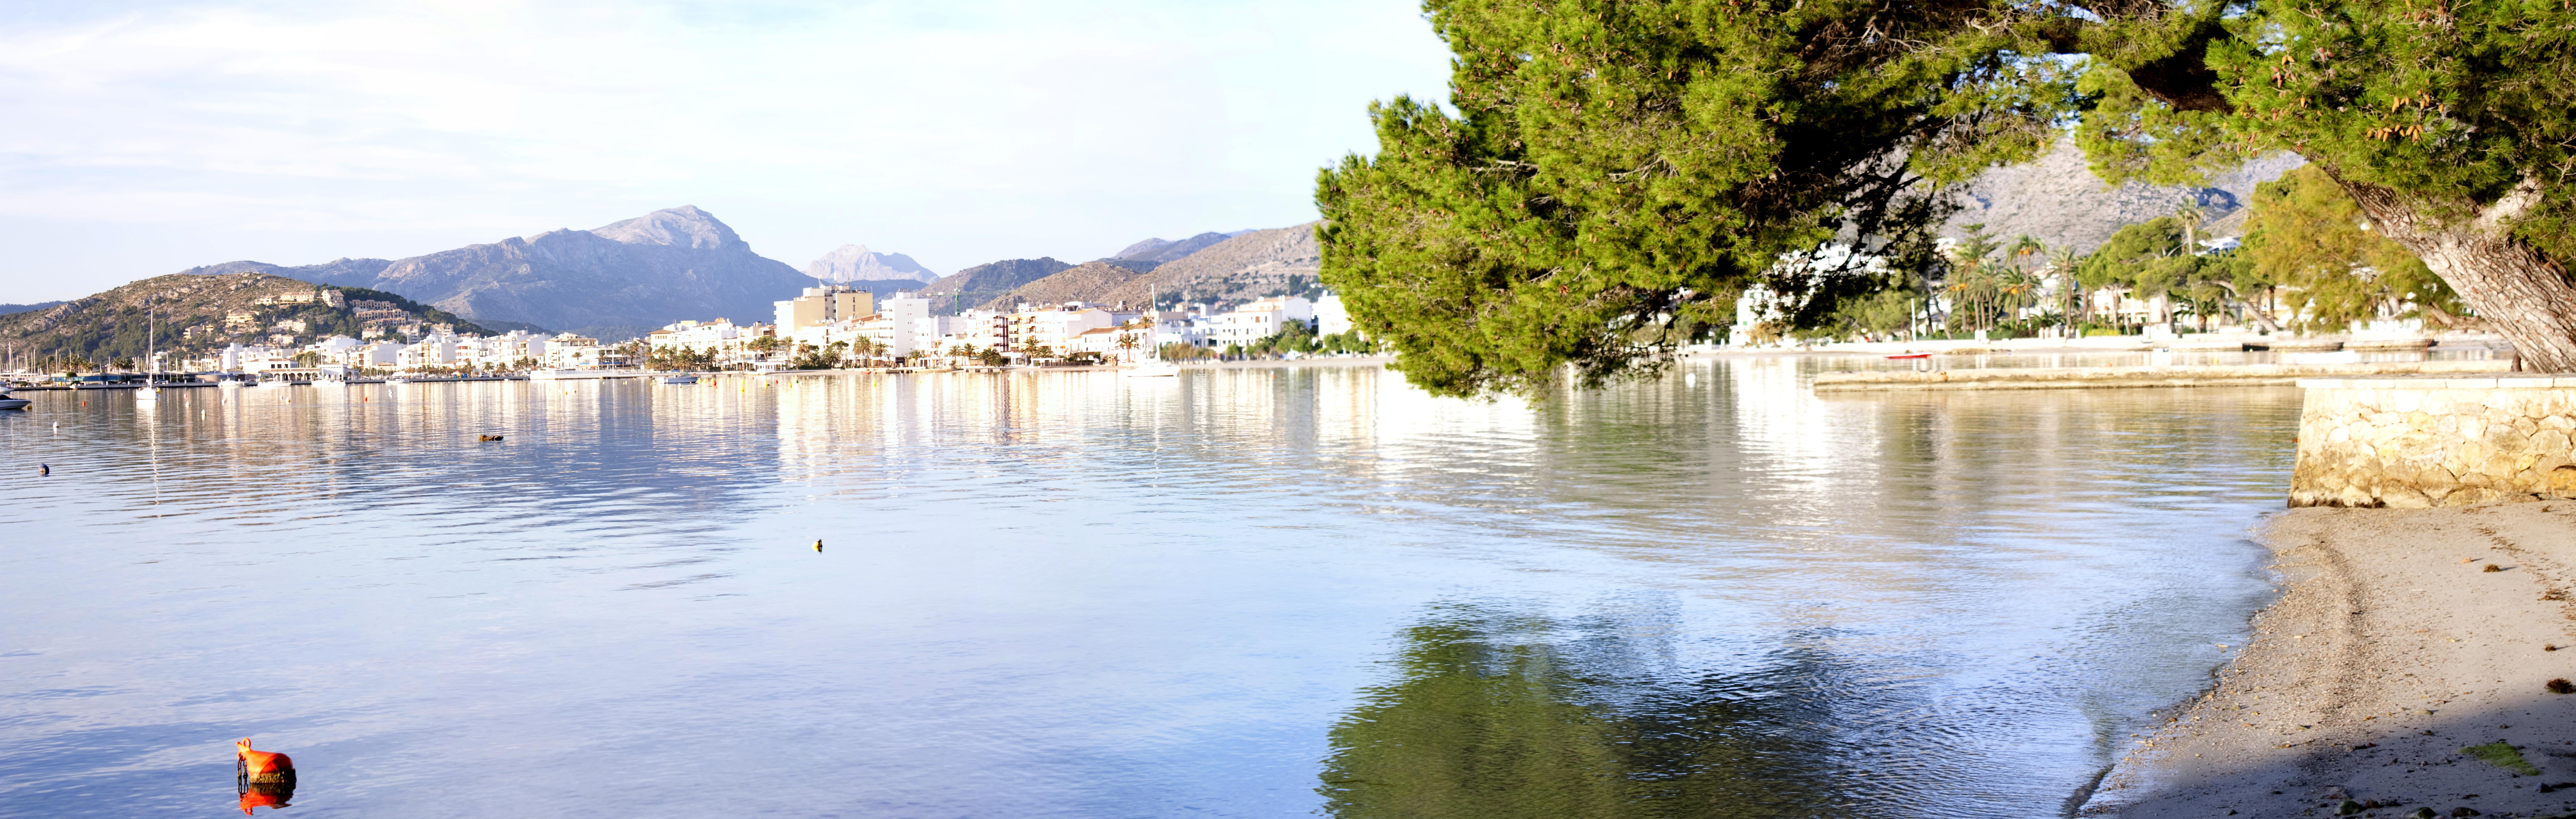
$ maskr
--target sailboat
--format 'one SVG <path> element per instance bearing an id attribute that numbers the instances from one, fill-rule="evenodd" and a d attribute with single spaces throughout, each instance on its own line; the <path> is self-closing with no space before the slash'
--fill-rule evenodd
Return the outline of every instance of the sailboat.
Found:
<path id="1" fill-rule="evenodd" d="M 1156 318 L 1158 291 L 1149 284 L 1149 299 L 1145 316 L 1147 327 L 1146 342 L 1153 351 L 1154 358 L 1128 369 L 1123 375 L 1130 378 L 1175 377 L 1180 373 L 1177 364 L 1161 360 L 1159 345 L 1152 345 L 1152 330 L 1159 323 Z"/>
<path id="2" fill-rule="evenodd" d="M 157 314 L 147 294 L 147 353 L 145 364 L 149 368 L 145 384 L 136 390 L 134 396 L 136 401 L 142 403 L 157 402 L 162 391 L 153 375 L 157 375 L 158 363 L 155 354 L 155 346 L 157 338 Z"/>

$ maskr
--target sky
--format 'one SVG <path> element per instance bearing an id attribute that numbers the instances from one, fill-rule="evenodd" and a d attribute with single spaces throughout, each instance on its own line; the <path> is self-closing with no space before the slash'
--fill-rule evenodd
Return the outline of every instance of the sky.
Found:
<path id="1" fill-rule="evenodd" d="M 1403 0 L 1182 0 L 862 2 L 264 2 L 162 2 L 0 3 L 0 170 L 0 304 L 72 298 L 192 266 L 244 259 L 296 266 L 345 257 L 399 258 L 566 227 L 585 229 L 687 203 L 715 213 L 761 254 L 799 267 L 846 242 L 909 255 L 941 274 L 1001 258 L 1098 259 L 1143 238 L 1286 226 L 1312 220 L 1316 170 L 1375 145 L 1364 110 L 1373 99 L 1445 97 L 1448 54 L 1414 3 Z"/>

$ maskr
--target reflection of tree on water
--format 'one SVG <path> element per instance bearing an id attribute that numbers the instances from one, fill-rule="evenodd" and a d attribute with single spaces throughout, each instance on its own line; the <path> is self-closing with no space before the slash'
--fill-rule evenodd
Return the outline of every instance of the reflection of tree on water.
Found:
<path id="1" fill-rule="evenodd" d="M 1827 742 L 1811 733 L 1828 721 L 1820 711 L 1795 701 L 1780 680 L 1750 680 L 1647 667 L 1668 653 L 1664 630 L 1613 617 L 1575 624 L 1454 607 L 1405 632 L 1399 680 L 1377 688 L 1330 733 L 1334 751 L 1321 776 L 1329 813 L 1343 817 L 1749 817 L 1849 815 L 1858 811 L 1840 802 Z"/>

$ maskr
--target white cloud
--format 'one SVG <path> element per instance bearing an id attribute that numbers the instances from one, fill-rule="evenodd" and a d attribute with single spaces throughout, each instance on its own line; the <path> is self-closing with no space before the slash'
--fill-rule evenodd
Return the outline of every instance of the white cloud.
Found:
<path id="1" fill-rule="evenodd" d="M 1372 145 L 1362 108 L 1370 99 L 1441 93 L 1447 56 L 1411 3 L 993 2 L 937 4 L 525 3 L 198 5 L 129 9 L 98 18 L 0 24 L 0 105 L 13 113 L 0 133 L 0 236 L 20 250 L 0 263 L 0 302 L 62 297 L 194 264 L 246 257 L 291 264 L 349 255 L 400 256 L 564 226 L 586 227 L 685 202 L 714 210 L 767 254 L 796 265 L 845 241 L 911 253 L 940 270 L 1020 255 L 1091 258 L 1148 235 L 1283 225 L 1310 218 L 1314 169 Z"/>

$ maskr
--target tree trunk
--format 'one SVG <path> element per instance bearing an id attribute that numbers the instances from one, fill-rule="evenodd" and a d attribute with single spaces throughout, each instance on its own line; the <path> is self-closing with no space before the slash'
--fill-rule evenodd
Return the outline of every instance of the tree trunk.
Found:
<path id="1" fill-rule="evenodd" d="M 2513 224 L 2538 202 L 2538 184 L 2529 181 L 2482 208 L 2467 209 L 2471 218 L 2447 221 L 2389 188 L 2344 180 L 2334 168 L 2322 165 L 2370 217 L 2373 229 L 2420 257 L 2434 273 L 2448 283 L 2487 324 L 2516 346 L 2525 367 L 2539 372 L 2576 373 L 2576 284 L 2571 282 L 2563 265 L 2510 235 Z"/>

